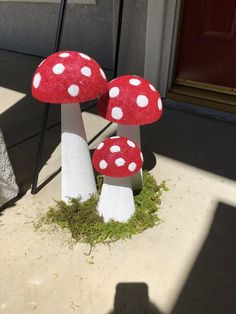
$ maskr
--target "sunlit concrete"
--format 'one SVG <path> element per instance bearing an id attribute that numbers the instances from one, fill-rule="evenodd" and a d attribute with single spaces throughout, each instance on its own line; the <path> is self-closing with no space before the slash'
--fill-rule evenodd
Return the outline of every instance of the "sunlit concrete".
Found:
<path id="1" fill-rule="evenodd" d="M 0 103 L 0 114 L 1 114 L 15 104 L 26 96 L 26 94 L 22 93 L 12 90 L 5 88 L 0 86 L 0 96 L 1 94 Z"/>

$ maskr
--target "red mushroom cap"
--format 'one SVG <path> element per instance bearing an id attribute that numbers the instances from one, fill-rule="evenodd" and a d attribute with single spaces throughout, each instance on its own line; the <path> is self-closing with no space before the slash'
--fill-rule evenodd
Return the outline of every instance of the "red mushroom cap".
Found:
<path id="1" fill-rule="evenodd" d="M 32 81 L 32 96 L 43 102 L 54 103 L 72 103 L 88 101 L 94 99 L 103 94 L 108 90 L 108 83 L 105 74 L 97 62 L 85 54 L 73 51 L 64 51 L 55 53 L 46 58 L 37 68 Z"/>
<path id="2" fill-rule="evenodd" d="M 121 76 L 109 82 L 109 91 L 100 97 L 97 106 L 97 111 L 99 115 L 108 120 L 119 124 L 140 125 L 148 124 L 154 122 L 160 118 L 162 114 L 162 101 L 159 93 L 153 85 L 148 81 L 136 75 L 124 75 L 126 76 Z"/>
<path id="3" fill-rule="evenodd" d="M 126 177 L 130 176 L 134 174 L 141 169 L 143 162 L 143 157 L 141 152 L 137 145 L 132 141 L 125 137 L 114 136 L 106 139 L 98 145 L 93 155 L 93 159 L 92 160 L 94 168 L 100 173 L 112 177 Z"/>

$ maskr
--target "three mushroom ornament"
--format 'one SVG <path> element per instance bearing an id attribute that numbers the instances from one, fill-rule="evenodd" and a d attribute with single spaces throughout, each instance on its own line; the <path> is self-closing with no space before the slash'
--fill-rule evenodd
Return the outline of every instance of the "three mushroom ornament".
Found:
<path id="1" fill-rule="evenodd" d="M 46 58 L 37 68 L 32 81 L 32 95 L 40 101 L 48 103 L 61 104 L 61 159 L 62 169 L 61 198 L 67 202 L 71 198 L 79 198 L 83 201 L 88 199 L 92 194 L 96 193 L 96 185 L 80 107 L 80 103 L 94 99 L 100 96 L 97 106 L 97 112 L 107 120 L 118 123 L 117 136 L 106 139 L 99 144 L 93 155 L 93 164 L 95 169 L 104 176 L 104 180 L 97 211 L 103 216 L 105 223 L 111 219 L 123 222 L 127 221 L 135 212 L 133 189 L 142 187 L 142 175 L 141 170 L 143 162 L 143 156 L 140 150 L 141 146 L 139 126 L 157 121 L 162 116 L 162 102 L 159 94 L 155 87 L 148 81 L 138 76 L 132 75 L 121 76 L 108 83 L 105 74 L 95 60 L 83 53 L 72 51 L 61 51 L 53 54 Z"/>
<path id="2" fill-rule="evenodd" d="M 67 201 L 71 198 L 79 198 L 83 201 L 87 199 L 96 192 L 96 187 L 94 175 L 83 122 L 79 103 L 88 101 L 94 99 L 103 94 L 108 90 L 108 83 L 105 75 L 102 69 L 96 62 L 86 54 L 73 51 L 63 51 L 51 55 L 44 60 L 37 68 L 32 81 L 32 95 L 37 99 L 43 102 L 61 104 L 61 151 L 62 177 L 61 192 L 62 200 Z"/>

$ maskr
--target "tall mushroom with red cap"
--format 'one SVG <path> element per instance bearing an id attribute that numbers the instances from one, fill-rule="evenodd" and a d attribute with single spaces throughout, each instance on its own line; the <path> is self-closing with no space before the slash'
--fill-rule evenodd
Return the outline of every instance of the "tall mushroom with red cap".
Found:
<path id="1" fill-rule="evenodd" d="M 82 201 L 88 199 L 90 195 L 96 192 L 96 186 L 83 122 L 80 107 L 80 102 L 85 102 L 96 98 L 108 90 L 108 85 L 105 74 L 101 68 L 96 62 L 86 54 L 73 51 L 65 51 L 55 53 L 46 58 L 37 68 L 32 81 L 32 95 L 37 99 L 43 102 L 61 104 L 61 122 L 62 136 L 61 140 L 62 180 L 62 199 L 66 201 L 70 198 L 75 198 L 80 197 Z"/>
<path id="2" fill-rule="evenodd" d="M 151 83 L 143 78 L 135 75 L 124 75 L 116 78 L 109 83 L 109 90 L 103 95 L 100 98 L 97 105 L 97 112 L 104 118 L 110 121 L 118 123 L 117 135 L 125 136 L 137 143 L 141 148 L 140 131 L 140 125 L 150 124 L 160 119 L 163 112 L 161 98 L 159 93 Z M 142 184 L 141 173 L 140 171 L 137 175 L 132 178 L 132 184 L 133 188 L 140 188 Z"/>
<path id="3" fill-rule="evenodd" d="M 117 136 L 106 139 L 98 145 L 93 155 L 93 166 L 98 172 L 104 175 L 104 180 L 98 206 L 98 211 L 103 217 L 105 222 L 112 220 L 123 222 L 127 221 L 135 211 L 135 207 L 130 177 L 142 167 L 143 160 L 141 151 L 135 143 L 127 138 Z"/>

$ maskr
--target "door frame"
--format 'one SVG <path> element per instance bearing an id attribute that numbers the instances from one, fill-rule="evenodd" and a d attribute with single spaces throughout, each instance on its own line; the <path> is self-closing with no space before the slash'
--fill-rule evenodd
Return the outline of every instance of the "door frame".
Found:
<path id="1" fill-rule="evenodd" d="M 166 97 L 167 92 L 171 87 L 174 75 L 175 62 L 179 32 L 180 19 L 183 0 L 148 0 L 147 16 L 146 39 L 145 59 L 144 70 L 144 76 L 157 86 L 160 92 L 162 97 Z"/>

